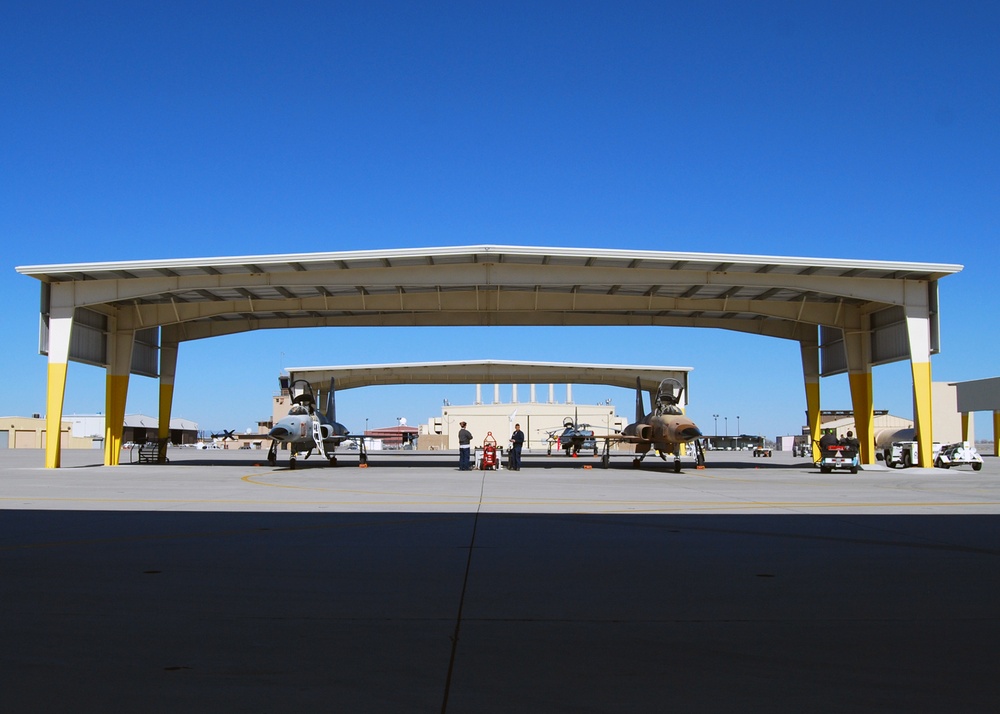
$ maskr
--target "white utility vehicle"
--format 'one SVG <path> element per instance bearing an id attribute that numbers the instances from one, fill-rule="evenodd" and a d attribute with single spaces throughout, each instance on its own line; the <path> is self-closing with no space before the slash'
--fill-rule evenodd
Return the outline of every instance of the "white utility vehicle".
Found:
<path id="1" fill-rule="evenodd" d="M 916 465 L 919 461 L 918 452 L 918 441 L 897 441 L 882 449 L 882 454 L 885 465 L 891 468 L 901 465 L 906 468 Z M 938 455 L 942 447 L 940 443 L 934 442 L 933 447 L 932 457 L 936 464 Z"/>
<path id="2" fill-rule="evenodd" d="M 967 464 L 972 466 L 973 470 L 978 471 L 982 469 L 983 465 L 983 460 L 973 445 L 968 440 L 942 446 L 935 459 L 935 466 L 947 469 L 954 465 L 960 465 Z"/>

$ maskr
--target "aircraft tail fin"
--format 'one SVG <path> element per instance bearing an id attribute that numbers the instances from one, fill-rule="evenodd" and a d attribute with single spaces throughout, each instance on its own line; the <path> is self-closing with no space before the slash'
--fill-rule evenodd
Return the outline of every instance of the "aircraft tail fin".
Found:
<path id="1" fill-rule="evenodd" d="M 335 378 L 331 377 L 330 384 L 327 396 L 327 403 L 325 416 L 329 422 L 336 422 L 335 391 Z"/>
<path id="2" fill-rule="evenodd" d="M 645 413 L 642 394 L 641 383 L 641 377 L 636 377 L 636 408 L 635 423 L 639 423 L 643 421 L 646 415 Z"/>

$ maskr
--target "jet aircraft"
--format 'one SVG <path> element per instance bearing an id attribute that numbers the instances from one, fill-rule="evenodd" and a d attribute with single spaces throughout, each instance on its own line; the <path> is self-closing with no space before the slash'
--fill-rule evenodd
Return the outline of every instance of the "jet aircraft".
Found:
<path id="1" fill-rule="evenodd" d="M 361 465 L 368 463 L 363 437 L 351 436 L 347 428 L 336 421 L 335 400 L 335 380 L 331 379 L 330 388 L 327 395 L 327 405 L 325 413 L 318 410 L 311 386 L 307 380 L 299 379 L 289 384 L 289 393 L 292 398 L 292 405 L 287 415 L 276 423 L 267 435 L 272 441 L 267 457 L 268 463 L 272 466 L 276 465 L 278 444 L 287 444 L 290 450 L 289 467 L 294 470 L 298 453 L 305 451 L 308 459 L 314 448 L 334 466 L 337 462 L 335 452 L 336 446 L 346 441 L 355 441 L 359 444 Z"/>
<path id="2" fill-rule="evenodd" d="M 693 443 L 697 466 L 704 466 L 705 458 L 699 439 L 703 435 L 695 423 L 682 413 L 680 405 L 683 388 L 678 380 L 670 378 L 661 381 L 653 400 L 652 410 L 649 414 L 645 413 L 640 379 L 636 379 L 636 421 L 626 426 L 620 434 L 606 437 L 602 464 L 606 469 L 610 462 L 609 445 L 611 440 L 635 444 L 636 454 L 633 464 L 637 468 L 653 447 L 665 462 L 667 453 L 674 455 L 674 472 L 681 472 L 680 444 Z"/>
<path id="3" fill-rule="evenodd" d="M 578 455 L 581 450 L 592 450 L 594 457 L 598 455 L 599 451 L 593 430 L 589 429 L 590 424 L 578 423 L 574 418 L 566 417 L 563 421 L 562 429 L 543 430 L 548 436 L 548 454 L 551 455 L 553 445 L 565 451 L 567 456 Z"/>

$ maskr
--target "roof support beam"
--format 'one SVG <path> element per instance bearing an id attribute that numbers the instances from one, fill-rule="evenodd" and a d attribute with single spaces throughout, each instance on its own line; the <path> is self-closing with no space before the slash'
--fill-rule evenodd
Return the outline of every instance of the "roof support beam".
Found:
<path id="1" fill-rule="evenodd" d="M 730 299 L 705 299 L 639 295 L 510 291 L 498 288 L 492 292 L 470 291 L 397 292 L 390 295 L 359 294 L 290 299 L 266 299 L 158 304 L 135 304 L 132 310 L 121 311 L 120 323 L 134 330 L 152 325 L 199 321 L 215 317 L 244 313 L 256 314 L 309 312 L 333 317 L 342 312 L 378 314 L 384 312 L 467 313 L 470 304 L 477 305 L 479 310 L 495 312 L 521 312 L 529 314 L 538 312 L 625 313 L 637 314 L 670 312 L 729 313 L 761 316 L 804 323 L 843 326 L 848 318 L 857 319 L 857 308 L 829 302 L 785 302 Z M 447 317 L 444 324 L 454 324 Z"/>
<path id="2" fill-rule="evenodd" d="M 603 293 L 615 285 L 645 289 L 649 286 L 716 287 L 723 291 L 738 287 L 748 288 L 756 292 L 777 288 L 795 291 L 809 291 L 849 299 L 899 305 L 906 304 L 908 288 L 903 280 L 815 275 L 806 276 L 779 273 L 717 272 L 569 266 L 527 266 L 508 263 L 465 265 L 450 264 L 427 266 L 422 269 L 386 267 L 331 271 L 292 271 L 280 273 L 246 273 L 145 278 L 132 280 L 114 278 L 74 282 L 72 296 L 74 307 L 111 302 L 142 300 L 169 294 L 195 293 L 218 299 L 217 291 L 257 290 L 279 285 L 287 289 L 322 286 L 329 290 L 339 288 L 355 290 L 361 285 L 373 292 L 380 290 L 450 288 L 498 286 L 528 290 L 537 286 L 564 289 L 583 284 L 605 286 Z"/>

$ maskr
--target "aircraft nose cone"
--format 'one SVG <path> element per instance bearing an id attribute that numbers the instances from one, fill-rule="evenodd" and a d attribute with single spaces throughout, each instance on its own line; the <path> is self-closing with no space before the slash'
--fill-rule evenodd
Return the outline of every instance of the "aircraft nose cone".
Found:
<path id="1" fill-rule="evenodd" d="M 692 425 L 680 430 L 680 434 L 683 438 L 688 439 L 692 439 L 697 438 L 702 436 L 702 432 L 696 426 Z"/>

